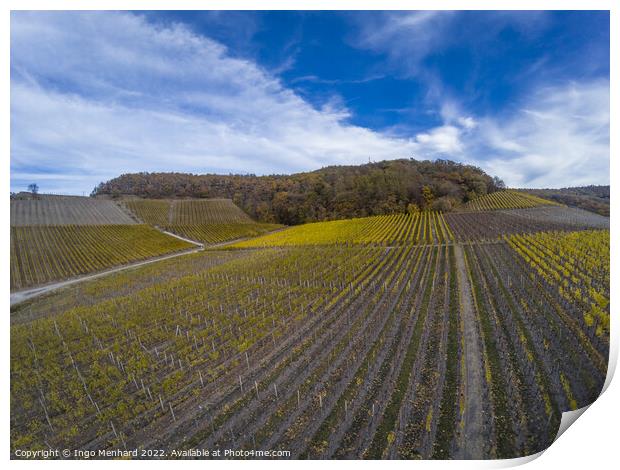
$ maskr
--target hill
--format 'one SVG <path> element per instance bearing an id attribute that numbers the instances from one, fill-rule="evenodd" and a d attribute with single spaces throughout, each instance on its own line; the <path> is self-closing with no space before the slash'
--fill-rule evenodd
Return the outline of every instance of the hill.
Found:
<path id="1" fill-rule="evenodd" d="M 172 225 L 185 225 L 231 223 L 250 223 L 254 221 L 229 199 L 181 200 L 168 199 L 164 200 L 156 199 L 131 199 L 121 203 L 146 223 L 159 226 Z"/>
<path id="2" fill-rule="evenodd" d="M 449 210 L 463 203 L 502 188 L 504 183 L 476 167 L 445 160 L 419 161 L 412 159 L 401 159 L 354 166 L 329 166 L 316 171 L 286 175 L 257 176 L 253 175 L 220 175 L 210 174 L 200 175 L 177 173 L 147 173 L 125 174 L 101 184 L 93 191 L 93 195 L 119 197 L 123 195 L 132 195 L 144 198 L 228 198 L 256 220 L 292 225 L 308 222 L 406 212 L 411 203 L 421 209 Z"/>
<path id="3" fill-rule="evenodd" d="M 64 225 L 129 225 L 137 223 L 113 201 L 81 197 L 69 197 L 63 198 L 56 196 L 51 198 L 44 197 L 40 199 L 13 199 L 10 203 L 10 226 Z"/>
<path id="4" fill-rule="evenodd" d="M 609 218 L 610 212 L 610 186 L 598 186 L 592 185 L 590 186 L 565 188 L 557 189 L 523 189 L 522 191 L 541 197 L 549 199 L 565 205 L 579 208 L 600 214 Z"/>
<path id="5" fill-rule="evenodd" d="M 189 450 L 198 448 L 287 449 L 293 459 L 461 458 L 472 454 L 480 458 L 510 458 L 538 453 L 555 440 L 562 412 L 587 406 L 598 397 L 605 381 L 609 348 L 609 230 L 587 230 L 589 219 L 609 222 L 607 218 L 566 207 L 544 206 L 533 208 L 396 215 L 316 223 L 294 227 L 243 244 L 253 249 L 218 248 L 101 278 L 16 308 L 11 315 L 11 448 L 119 449 L 152 448 Z M 480 447 L 470 446 L 468 436 L 479 436 Z"/>
<path id="6" fill-rule="evenodd" d="M 131 199 L 121 201 L 121 204 L 137 218 L 147 223 L 181 236 L 207 244 L 213 244 L 236 239 L 252 237 L 280 228 L 282 225 L 255 222 L 229 199 L 185 199 L 181 200 L 169 199 L 162 200 L 154 199 Z"/>
<path id="7" fill-rule="evenodd" d="M 167 235 L 145 224 L 140 224 L 113 201 L 81 197 L 42 196 L 36 199 L 12 199 L 10 203 L 11 220 L 10 245 L 11 289 L 22 289 L 97 271 L 191 248 L 191 244 Z"/>
<path id="8" fill-rule="evenodd" d="M 508 190 L 506 191 L 500 191 L 482 196 L 467 203 L 464 208 L 467 210 L 482 211 L 489 210 L 512 209 L 528 208 L 541 206 L 554 205 L 559 205 L 558 203 L 529 194 L 515 191 Z"/>
<path id="9" fill-rule="evenodd" d="M 522 192 L 496 191 L 475 196 L 452 212 L 408 208 L 406 212 L 301 224 L 272 233 L 88 280 L 11 307 L 11 449 L 63 448 L 68 449 L 288 449 L 290 459 L 329 459 L 510 458 L 535 454 L 553 443 L 563 412 L 585 407 L 599 397 L 608 369 L 610 320 L 610 247 L 609 218 Z M 229 199 L 140 199 L 136 195 L 107 199 L 138 224 L 12 227 L 11 269 L 43 277 L 77 266 L 91 266 L 125 254 L 136 256 L 157 245 L 136 230 L 148 230 L 169 241 L 178 242 L 141 221 L 178 233 L 194 230 L 189 238 L 215 237 L 206 231 L 231 229 L 216 236 L 235 237 L 242 226 L 259 227 Z M 426 209 L 437 206 L 432 186 L 421 187 Z M 117 241 L 104 231 L 132 233 Z M 47 221 L 50 214 L 36 214 L 35 221 Z"/>

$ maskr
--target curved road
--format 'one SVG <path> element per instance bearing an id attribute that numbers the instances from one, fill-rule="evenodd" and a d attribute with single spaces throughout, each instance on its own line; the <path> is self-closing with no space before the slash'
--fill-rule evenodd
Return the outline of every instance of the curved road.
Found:
<path id="1" fill-rule="evenodd" d="M 164 260 L 199 252 L 204 250 L 204 245 L 191 241 L 194 245 L 201 245 L 196 248 L 184 251 L 145 260 L 112 268 L 107 270 L 81 276 L 70 279 L 25 290 L 10 293 L 10 305 L 13 306 L 37 296 L 74 284 L 89 280 L 95 279 L 101 277 L 117 272 Z"/>
<path id="2" fill-rule="evenodd" d="M 117 272 L 168 259 L 186 255 L 206 250 L 205 245 L 195 241 L 155 227 L 163 233 L 187 242 L 197 246 L 196 248 L 184 251 L 145 260 L 112 268 L 107 270 L 72 278 L 70 279 L 11 293 L 10 296 L 10 305 L 13 306 L 30 299 L 58 289 L 78 283 L 98 278 Z M 224 246 L 245 240 L 250 237 L 246 237 L 208 245 L 208 248 L 214 248 Z"/>

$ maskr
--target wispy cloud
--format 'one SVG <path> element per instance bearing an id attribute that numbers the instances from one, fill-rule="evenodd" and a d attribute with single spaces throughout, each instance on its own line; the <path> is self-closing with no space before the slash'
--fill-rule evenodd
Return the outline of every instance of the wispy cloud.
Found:
<path id="1" fill-rule="evenodd" d="M 289 81 L 294 84 L 296 83 L 307 82 L 325 84 L 331 85 L 336 84 L 361 84 L 385 78 L 385 74 L 376 74 L 357 79 L 329 79 L 321 78 L 315 75 L 306 75 L 294 78 Z"/>
<path id="2" fill-rule="evenodd" d="M 478 115 L 447 95 L 436 101 L 440 124 L 411 134 L 379 132 L 350 124 L 351 112 L 337 96 L 318 109 L 286 86 L 277 77 L 250 60 L 231 57 L 224 45 L 181 26 L 154 24 L 135 14 L 106 12 L 15 12 L 11 21 L 11 190 L 23 190 L 28 182 L 41 181 L 42 190 L 81 194 L 100 182 L 123 173 L 143 171 L 230 172 L 266 174 L 310 170 L 326 165 L 365 163 L 370 156 L 373 160 L 409 157 L 424 158 L 451 158 L 476 164 L 516 186 L 550 186 L 602 182 L 608 175 L 609 149 L 609 82 L 604 80 L 540 87 L 516 105 L 513 115 Z M 435 21 L 447 21 L 430 14 L 402 19 L 392 28 L 417 27 L 431 30 Z"/>
<path id="3" fill-rule="evenodd" d="M 131 171 L 253 172 L 258 173 L 285 172 L 313 169 L 327 164 L 364 162 L 369 158 L 409 157 L 418 146 L 411 140 L 390 138 L 367 129 L 346 124 L 348 112 L 336 102 L 317 110 L 254 63 L 229 57 L 222 45 L 179 26 L 165 28 L 152 25 L 135 15 L 116 13 L 19 13 L 12 16 L 12 171 L 19 175 L 22 167 L 36 163 L 48 169 L 56 164 L 59 177 L 70 172 L 81 174 L 91 187 L 102 179 Z"/>
<path id="4" fill-rule="evenodd" d="M 429 53 L 436 50 L 447 42 L 452 40 L 450 34 L 445 34 L 445 30 L 452 22 L 457 13 L 448 11 L 413 11 L 409 12 L 385 12 L 374 15 L 363 14 L 353 16 L 359 28 L 358 34 L 354 35 L 353 43 L 360 47 L 386 53 L 403 70 L 415 74 L 420 61 Z"/>
<path id="5" fill-rule="evenodd" d="M 479 56 L 482 63 L 498 46 L 495 41 L 506 29 L 517 33 L 526 43 L 535 41 L 549 26 L 550 20 L 547 12 L 474 12 L 416 11 L 410 12 L 385 12 L 374 15 L 358 14 L 353 17 L 359 28 L 352 41 L 355 46 L 385 55 L 386 65 L 395 73 L 425 82 L 428 106 L 443 120 L 443 125 L 418 134 L 416 142 L 457 159 L 476 164 L 492 174 L 500 176 L 511 186 L 548 187 L 598 183 L 603 184 L 609 181 L 609 80 L 604 78 L 582 78 L 574 81 L 560 65 L 549 66 L 549 55 L 544 55 L 521 69 L 508 86 L 513 89 L 518 83 L 519 94 L 506 106 L 476 116 L 475 109 L 467 109 L 473 98 L 466 94 L 456 95 L 446 87 L 442 76 L 429 65 L 429 58 L 439 56 L 452 48 L 466 48 L 467 53 Z M 596 63 L 604 60 L 605 42 L 593 52 Z M 579 62 L 587 69 L 593 68 L 590 59 Z M 479 82 L 471 93 L 479 94 L 484 85 Z M 496 82 L 502 78 L 498 75 L 493 78 Z M 549 79 L 551 70 L 556 74 Z"/>
<path id="6" fill-rule="evenodd" d="M 367 49 L 387 55 L 394 69 L 403 74 L 418 76 L 428 74 L 430 70 L 422 63 L 428 56 L 442 51 L 451 46 L 481 46 L 493 41 L 502 30 L 508 26 L 518 30 L 524 37 L 535 37 L 547 24 L 546 13 L 542 11 L 506 12 L 502 11 L 472 12 L 446 11 L 389 11 L 370 15 L 365 12 L 351 16 L 357 27 L 357 33 L 352 35 L 351 43 L 357 47 Z M 481 53 L 487 49 L 481 48 Z"/>
<path id="7" fill-rule="evenodd" d="M 582 83 L 576 82 L 564 86 L 542 88 L 529 98 L 513 116 L 505 118 L 486 119 L 481 122 L 479 132 L 469 145 L 475 152 L 489 152 L 484 166 L 492 173 L 502 175 L 509 185 L 519 187 L 554 187 L 609 183 L 609 82 L 605 80 Z"/>

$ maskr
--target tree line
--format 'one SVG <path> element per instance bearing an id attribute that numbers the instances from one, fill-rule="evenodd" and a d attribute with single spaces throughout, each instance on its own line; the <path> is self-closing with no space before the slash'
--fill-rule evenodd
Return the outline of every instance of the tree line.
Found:
<path id="1" fill-rule="evenodd" d="M 527 189 L 523 190 L 532 194 L 549 199 L 568 206 L 576 207 L 608 217 L 610 216 L 610 185 L 591 185 L 589 186 L 554 189 Z"/>
<path id="2" fill-rule="evenodd" d="M 401 159 L 354 166 L 330 166 L 319 170 L 288 175 L 231 175 L 172 173 L 144 173 L 125 174 L 97 186 L 91 196 L 110 196 L 116 198 L 130 195 L 149 198 L 228 198 L 257 220 L 292 225 L 316 221 L 427 210 L 449 211 L 472 199 L 505 188 L 500 178 L 492 177 L 479 168 L 447 160 L 421 161 L 410 159 Z"/>

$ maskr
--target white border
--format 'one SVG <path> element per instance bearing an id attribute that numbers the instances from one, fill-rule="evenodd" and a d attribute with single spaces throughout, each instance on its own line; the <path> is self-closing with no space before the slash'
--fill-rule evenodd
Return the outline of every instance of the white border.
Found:
<path id="1" fill-rule="evenodd" d="M 0 220 L 9 220 L 9 202 L 10 110 L 9 106 L 10 94 L 10 10 L 40 9 L 45 10 L 100 9 L 167 10 L 200 9 L 281 10 L 362 10 L 451 9 L 482 10 L 502 9 L 523 10 L 611 10 L 611 104 L 610 155 L 614 155 L 620 133 L 618 122 L 618 94 L 614 84 L 619 83 L 618 64 L 620 38 L 618 33 L 620 24 L 618 2 L 594 0 L 587 1 L 567 0 L 507 0 L 500 2 L 477 0 L 469 1 L 443 0 L 439 6 L 437 1 L 425 0 L 414 1 L 394 0 L 371 1 L 365 0 L 314 0 L 280 1 L 216 0 L 208 1 L 186 0 L 152 0 L 148 1 L 130 0 L 83 0 L 79 2 L 68 0 L 5 0 L 0 11 L 0 62 L 2 66 L 0 101 L 4 106 L 1 114 L 0 141 L 4 171 L 0 180 L 1 188 L 6 198 L 1 207 Z M 331 468 L 354 465 L 365 468 L 375 468 L 386 465 L 396 468 L 408 468 L 413 465 L 425 468 L 498 468 L 530 462 L 528 468 L 545 470 L 551 465 L 565 469 L 608 468 L 611 462 L 617 461 L 616 451 L 619 420 L 620 386 L 616 378 L 602 395 L 564 435 L 537 459 L 518 459 L 514 461 L 465 462 L 425 461 L 392 461 L 386 462 L 344 461 L 326 461 L 320 464 Z M 3 404 L 0 412 L 5 459 L 9 460 L 10 413 L 9 402 L 9 280 L 9 223 L 1 233 L 4 252 L 1 274 L 5 294 L 6 316 L 2 334 L 4 370 L 1 375 Z M 231 461 L 184 461 L 182 465 L 222 468 L 249 466 L 256 468 L 279 468 L 290 467 L 292 462 L 276 461 L 253 461 L 249 462 Z M 617 307 L 612 293 L 612 347 L 609 371 L 615 369 L 618 353 Z M 610 179 L 612 187 L 612 241 L 616 231 L 616 214 L 619 201 L 613 189 L 617 183 L 618 163 L 610 158 Z M 611 293 L 618 289 L 617 247 L 612 243 Z M 159 468 L 179 462 L 161 461 L 142 461 L 118 464 L 144 467 Z M 85 462 L 50 461 L 45 463 L 52 468 L 75 468 Z M 9 461 L 13 468 L 33 467 L 40 462 Z M 292 465 L 302 468 L 314 467 L 317 463 L 296 461 Z M 89 464 L 99 468 L 107 468 L 111 462 L 93 461 Z"/>

